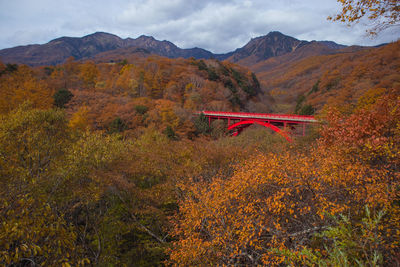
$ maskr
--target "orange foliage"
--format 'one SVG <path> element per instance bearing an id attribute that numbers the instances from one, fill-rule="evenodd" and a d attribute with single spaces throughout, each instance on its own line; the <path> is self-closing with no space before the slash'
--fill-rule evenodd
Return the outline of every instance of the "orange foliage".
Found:
<path id="1" fill-rule="evenodd" d="M 211 60 L 206 62 L 204 67 L 210 71 L 199 70 L 198 61 L 190 59 L 169 59 L 156 56 L 146 58 L 139 58 L 132 64 L 100 63 L 96 64 L 92 62 L 78 63 L 70 60 L 65 64 L 54 68 L 51 75 L 42 77 L 51 86 L 55 88 L 67 88 L 75 95 L 67 107 L 68 114 L 73 114 L 82 106 L 88 107 L 86 118 L 93 129 L 106 129 L 112 121 L 118 117 L 123 121 L 129 131 L 137 131 L 143 126 L 154 124 L 163 129 L 169 125 L 181 137 L 190 136 L 194 133 L 192 120 L 194 110 L 215 109 L 230 111 L 237 110 L 251 101 L 260 105 L 248 105 L 252 108 L 265 108 L 257 94 L 251 95 L 244 91 L 253 86 L 252 74 L 244 69 L 230 63 L 223 63 Z M 147 99 L 145 105 L 148 109 L 145 114 L 137 114 L 138 99 Z M 240 80 L 236 81 L 233 74 Z M 211 81 L 209 72 L 212 73 Z M 227 83 L 231 88 L 227 89 Z"/>
<path id="2" fill-rule="evenodd" d="M 80 66 L 80 77 L 83 81 L 84 86 L 87 88 L 94 88 L 95 84 L 96 86 L 97 78 L 99 73 L 96 65 L 92 62 L 89 61 L 81 65 Z"/>
<path id="3" fill-rule="evenodd" d="M 400 112 L 400 97 L 394 93 L 380 98 L 371 109 L 360 111 L 346 119 L 332 113 L 326 118 L 330 121 L 322 131 L 322 137 L 309 154 L 294 153 L 270 154 L 259 154 L 238 167 L 230 179 L 216 177 L 210 182 L 186 183 L 181 187 L 187 196 L 181 201 L 174 232 L 177 239 L 171 251 L 171 263 L 178 265 L 279 265 L 286 260 L 281 252 L 289 250 L 297 253 L 305 247 L 321 250 L 321 246 L 314 246 L 309 236 L 333 224 L 330 216 L 341 213 L 351 214 L 356 218 L 362 216 L 363 208 L 366 204 L 373 210 L 384 209 L 388 214 L 378 234 L 383 241 L 380 249 L 388 263 L 399 253 L 400 228 L 399 206 L 394 203 L 399 198 L 398 191 L 400 184 Z"/>
<path id="4" fill-rule="evenodd" d="M 344 104 L 354 104 L 360 96 L 364 94 L 367 90 L 380 88 L 400 90 L 400 78 L 399 74 L 400 64 L 400 41 L 377 48 L 364 48 L 350 47 L 334 52 L 336 54 L 307 57 L 299 60 L 289 59 L 284 57 L 272 59 L 259 63 L 251 68 L 256 71 L 259 78 L 268 92 L 279 92 L 279 95 L 275 94 L 274 98 L 280 103 L 289 105 L 283 112 L 291 112 L 294 108 L 294 103 L 297 95 L 303 95 L 307 96 L 307 102 L 317 109 L 321 109 L 325 103 L 330 102 L 330 104 L 339 107 Z M 319 79 L 320 81 L 318 88 L 312 89 Z M 336 97 L 341 94 L 344 96 L 340 98 Z"/>
<path id="5" fill-rule="evenodd" d="M 48 87 L 46 83 L 42 80 L 37 79 L 34 72 L 28 66 L 19 66 L 17 70 L 11 73 L 0 76 L 0 95 L 2 96 L 0 99 L 0 113 L 6 113 L 16 108 L 25 101 L 30 101 L 35 108 L 45 109 L 51 107 L 53 103 L 53 98 L 52 98 L 54 91 Z"/>
<path id="6" fill-rule="evenodd" d="M 69 121 L 69 127 L 73 128 L 74 129 L 78 129 L 83 131 L 87 129 L 89 127 L 89 123 L 87 118 L 89 110 L 86 106 L 81 106 L 72 116 Z"/>
<path id="7" fill-rule="evenodd" d="M 328 17 L 329 20 L 344 22 L 350 25 L 359 21 L 361 18 L 366 17 L 370 21 L 374 22 L 373 27 L 366 31 L 370 34 L 373 35 L 389 27 L 397 25 L 400 21 L 400 11 L 399 4 L 397 0 L 346 0 L 348 1 L 337 0 L 342 4 L 342 8 L 341 12 L 333 17 Z"/>

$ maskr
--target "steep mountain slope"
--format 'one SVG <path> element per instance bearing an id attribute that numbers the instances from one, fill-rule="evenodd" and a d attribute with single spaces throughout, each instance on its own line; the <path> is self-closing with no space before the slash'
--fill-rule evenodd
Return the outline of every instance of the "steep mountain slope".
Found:
<path id="1" fill-rule="evenodd" d="M 331 41 L 302 41 L 289 36 L 287 36 L 279 32 L 272 32 L 264 36 L 258 37 L 253 39 L 243 47 L 235 51 L 235 52 L 227 59 L 238 64 L 254 68 L 252 67 L 258 63 L 263 62 L 271 58 L 281 57 L 286 56 L 285 61 L 293 59 L 291 58 L 308 57 L 306 56 L 334 53 L 339 49 L 346 47 L 346 46 L 337 44 Z"/>
<path id="2" fill-rule="evenodd" d="M 72 56 L 76 59 L 89 59 L 102 52 L 115 51 L 115 55 L 119 55 L 118 49 L 132 48 L 132 47 L 144 49 L 151 53 L 171 58 L 176 58 L 180 57 L 187 58 L 191 57 L 200 58 L 209 58 L 214 57 L 212 53 L 206 50 L 200 48 L 182 49 L 168 41 L 161 41 L 157 40 L 152 37 L 142 35 L 136 39 L 129 38 L 123 39 L 115 35 L 101 32 L 99 32 L 85 36 L 81 38 L 71 37 L 63 37 L 53 40 L 46 44 L 40 45 L 35 45 L 21 46 L 0 50 L 0 57 L 3 62 L 10 63 L 16 63 L 25 64 L 33 66 L 44 65 L 55 65 L 63 62 L 68 58 Z M 122 53 L 126 52 L 126 50 L 122 50 Z"/>
<path id="3" fill-rule="evenodd" d="M 303 59 L 309 57 L 321 55 L 326 55 L 340 53 L 349 53 L 358 51 L 363 49 L 367 49 L 367 47 L 355 46 L 348 47 L 339 45 L 334 46 L 334 48 L 328 44 L 328 45 L 323 41 L 313 41 L 300 47 L 294 51 L 280 56 L 272 57 L 262 61 L 252 64 L 243 60 L 236 63 L 247 66 L 253 71 L 257 73 L 263 72 L 274 68 L 278 68 L 282 65 L 286 65 Z"/>
<path id="4" fill-rule="evenodd" d="M 87 58 L 97 54 L 98 53 L 123 47 L 125 46 L 124 41 L 120 38 L 118 36 L 106 33 L 96 33 L 81 38 L 69 37 L 63 37 L 55 39 L 44 45 L 36 45 L 22 46 L 0 50 L 0 58 L 5 62 L 16 63 L 20 63 L 34 66 L 39 65 L 55 65 L 64 62 L 67 58 L 72 56 L 77 59 Z"/>
<path id="5" fill-rule="evenodd" d="M 197 59 L 207 59 L 214 58 L 220 60 L 226 60 L 247 66 L 251 66 L 272 57 L 280 56 L 291 53 L 305 46 L 312 44 L 314 42 L 302 41 L 278 32 L 272 32 L 264 36 L 258 37 L 253 39 L 243 47 L 231 52 L 224 54 L 214 54 L 209 51 L 200 48 L 182 49 L 167 40 L 160 41 L 150 36 L 141 36 L 135 39 L 130 38 L 124 39 L 108 33 L 98 32 L 81 38 L 69 37 L 63 37 L 53 40 L 46 44 L 22 46 L 0 50 L 0 59 L 6 63 L 16 63 L 27 64 L 32 66 L 43 65 L 55 65 L 63 62 L 68 58 L 72 56 L 76 59 L 92 59 L 96 56 L 107 51 L 107 57 L 101 56 L 99 58 L 107 58 L 110 60 L 115 60 L 111 57 L 128 57 L 133 50 L 135 54 L 138 48 L 144 49 L 150 53 L 170 58 L 188 58 L 193 57 Z M 335 50 L 344 47 L 333 42 L 327 41 L 322 42 L 316 42 L 327 49 Z"/>
<path id="6" fill-rule="evenodd" d="M 145 36 L 143 35 L 136 39 L 130 39 L 132 38 L 125 39 L 127 47 L 111 50 L 99 53 L 91 57 L 95 62 L 115 62 L 137 58 L 138 54 L 141 54 L 141 56 L 146 57 L 150 55 L 159 55 L 170 58 L 188 58 L 192 57 L 196 59 L 209 59 L 214 57 L 214 54 L 206 50 L 200 48 L 182 49 L 178 47 L 172 43 L 168 41 L 159 41 L 154 38 L 150 36 Z"/>
<path id="7" fill-rule="evenodd" d="M 350 108 L 360 96 L 369 90 L 400 90 L 400 41 L 380 47 L 350 47 L 323 55 L 305 56 L 300 53 L 305 47 L 290 55 L 272 58 L 251 67 L 256 72 L 264 90 L 272 95 L 278 104 L 273 108 L 277 112 L 294 112 L 296 104 L 300 106 L 309 105 L 318 110 L 322 108 L 324 104 L 329 103 L 340 108 Z"/>
<path id="8" fill-rule="evenodd" d="M 201 48 L 181 49 L 171 42 L 165 40 L 163 41 L 156 40 L 154 37 L 142 35 L 136 39 L 129 38 L 125 39 L 126 46 L 133 47 L 138 47 L 143 48 L 147 50 L 152 53 L 170 58 L 180 58 L 178 57 L 188 58 L 190 57 L 207 59 L 212 58 L 214 55 L 210 52 Z"/>
<path id="9" fill-rule="evenodd" d="M 259 37 L 253 39 L 243 47 L 236 50 L 228 59 L 229 60 L 235 62 L 245 61 L 248 62 L 257 62 L 273 57 L 278 56 L 289 53 L 304 45 L 309 42 L 298 40 L 292 37 L 286 36 L 279 32 L 270 32 L 268 35 Z"/>

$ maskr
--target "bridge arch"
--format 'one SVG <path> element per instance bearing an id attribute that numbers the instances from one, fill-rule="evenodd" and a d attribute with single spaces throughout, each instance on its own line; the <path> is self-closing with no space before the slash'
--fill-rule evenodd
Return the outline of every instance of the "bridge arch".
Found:
<path id="1" fill-rule="evenodd" d="M 267 122 L 260 121 L 254 120 L 243 120 L 245 121 L 240 121 L 229 126 L 228 129 L 228 130 L 232 130 L 236 129 L 239 131 L 234 135 L 237 135 L 245 128 L 253 124 L 258 124 L 271 129 L 279 134 L 285 138 L 288 142 L 292 142 L 292 139 L 284 132 L 279 128 Z"/>

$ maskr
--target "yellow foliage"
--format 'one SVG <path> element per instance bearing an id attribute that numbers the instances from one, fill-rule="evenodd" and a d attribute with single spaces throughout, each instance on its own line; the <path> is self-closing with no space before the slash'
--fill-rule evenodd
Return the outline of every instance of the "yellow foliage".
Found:
<path id="1" fill-rule="evenodd" d="M 33 107 L 43 109 L 50 108 L 53 104 L 53 90 L 50 89 L 45 82 L 38 80 L 27 66 L 20 66 L 17 71 L 10 74 L 2 75 L 0 78 L 0 95 L 2 96 L 0 99 L 0 113 L 7 113 L 16 108 L 25 101 L 29 101 L 32 103 Z"/>
<path id="2" fill-rule="evenodd" d="M 80 66 L 80 73 L 79 75 L 80 77 L 83 81 L 85 87 L 90 88 L 94 88 L 97 81 L 98 75 L 99 77 L 99 72 L 96 65 L 92 62 L 91 63 L 90 61 L 85 63 Z"/>
<path id="3" fill-rule="evenodd" d="M 57 215 L 44 200 L 44 196 L 14 195 L 13 197 L 19 200 L 7 204 L 4 197 L 0 198 L 0 218 L 2 222 L 0 225 L 0 263 L 7 265 L 11 265 L 26 262 L 50 266 L 61 266 L 59 265 L 71 266 L 70 263 L 76 266 L 82 266 L 85 264 L 79 264 L 79 260 L 80 248 L 75 245 L 76 234 L 74 227 L 68 225 L 62 216 Z"/>
<path id="4" fill-rule="evenodd" d="M 179 118 L 176 114 L 174 110 L 176 105 L 174 102 L 167 100 L 160 99 L 155 101 L 155 109 L 151 111 L 150 115 L 152 120 L 157 123 L 161 123 L 163 127 L 164 126 L 169 126 L 173 128 L 171 129 L 176 129 L 178 126 L 180 122 Z"/>
<path id="5" fill-rule="evenodd" d="M 387 92 L 387 89 L 383 88 L 373 88 L 364 93 L 358 100 L 356 108 L 356 110 L 368 109 L 376 102 L 378 98 Z"/>
<path id="6" fill-rule="evenodd" d="M 88 107 L 84 106 L 82 106 L 74 113 L 69 121 L 68 125 L 73 129 L 85 130 L 89 127 L 90 127 L 88 120 L 88 114 L 89 110 Z"/>
<path id="7" fill-rule="evenodd" d="M 397 25 L 400 21 L 399 13 L 400 13 L 399 5 L 397 0 L 337 0 L 342 4 L 342 8 L 341 12 L 333 17 L 328 17 L 329 20 L 338 21 L 346 23 L 349 25 L 358 22 L 361 18 L 366 17 L 370 21 L 374 22 L 374 27 L 366 31 L 372 35 L 376 34 L 384 29 L 388 27 Z"/>

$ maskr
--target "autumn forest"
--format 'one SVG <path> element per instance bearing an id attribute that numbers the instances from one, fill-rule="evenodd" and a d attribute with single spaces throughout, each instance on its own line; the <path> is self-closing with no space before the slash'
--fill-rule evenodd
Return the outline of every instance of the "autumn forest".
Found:
<path id="1" fill-rule="evenodd" d="M 311 43 L 294 52 L 259 60 L 249 57 L 241 60 L 191 57 L 169 58 L 140 49 L 109 52 L 85 59 L 68 58 L 61 64 L 32 66 L 0 61 L 0 266 L 345 266 L 400 266 L 400 41 L 376 47 L 340 47 L 330 50 L 318 42 Z M 307 127 L 305 136 L 294 135 L 291 143 L 266 127 L 252 126 L 233 138 L 222 119 L 210 122 L 196 112 L 201 110 L 314 115 L 318 122 Z M 341 16 L 351 16 L 344 9 Z"/>

